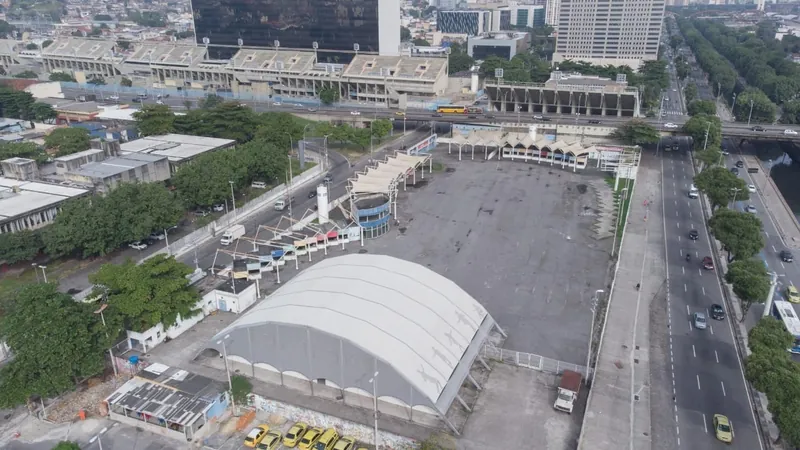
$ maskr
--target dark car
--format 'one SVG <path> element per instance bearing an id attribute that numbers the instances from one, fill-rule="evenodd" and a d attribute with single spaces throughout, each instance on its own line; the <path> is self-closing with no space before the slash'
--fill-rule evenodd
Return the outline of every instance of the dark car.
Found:
<path id="1" fill-rule="evenodd" d="M 588 120 L 588 123 L 591 124 L 599 124 L 602 122 L 599 120 Z"/>
<path id="2" fill-rule="evenodd" d="M 548 117 L 543 117 L 539 120 L 544 121 L 550 121 L 552 120 Z"/>
<path id="3" fill-rule="evenodd" d="M 763 132 L 767 131 L 766 130 L 764 127 L 759 126 L 755 126 L 751 128 L 752 131 Z"/>
<path id="4" fill-rule="evenodd" d="M 743 165 L 743 161 L 740 160 L 735 163 L 735 167 L 739 168 L 743 168 L 744 164 Z"/>
<path id="5" fill-rule="evenodd" d="M 330 174 L 326 174 L 323 180 L 324 183 L 331 183 L 333 179 L 331 175 Z"/>
<path id="6" fill-rule="evenodd" d="M 689 231 L 689 239 L 692 240 L 697 240 L 699 239 L 699 235 L 698 230 L 695 230 L 693 229 Z"/>
<path id="7" fill-rule="evenodd" d="M 443 114 L 438 112 L 437 112 L 432 115 L 434 117 L 443 117 Z"/>
<path id="8" fill-rule="evenodd" d="M 316 190 L 312 190 L 308 193 L 307 197 L 309 198 L 313 198 L 316 197 L 317 193 Z"/>
<path id="9" fill-rule="evenodd" d="M 793 256 L 791 252 L 787 250 L 782 250 L 780 253 L 780 257 L 783 262 L 785 262 L 789 263 L 793 262 Z"/>
<path id="10" fill-rule="evenodd" d="M 709 256 L 705 256 L 702 261 L 703 265 L 703 268 L 707 270 L 713 270 L 714 268 L 714 264 L 712 258 Z"/>
<path id="11" fill-rule="evenodd" d="M 729 170 L 734 174 L 738 175 L 739 171 L 738 172 L 738 168 L 734 167 Z"/>
<path id="12" fill-rule="evenodd" d="M 718 304 L 712 304 L 710 310 L 710 314 L 712 319 L 717 320 L 723 320 L 725 317 L 725 312 L 722 306 Z"/>
<path id="13" fill-rule="evenodd" d="M 487 114 L 484 116 L 488 119 L 493 119 L 497 117 L 493 114 Z"/>

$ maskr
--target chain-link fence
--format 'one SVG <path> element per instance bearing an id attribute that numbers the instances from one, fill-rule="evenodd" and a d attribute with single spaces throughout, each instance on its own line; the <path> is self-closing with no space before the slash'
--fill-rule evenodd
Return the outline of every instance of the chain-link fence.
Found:
<path id="1" fill-rule="evenodd" d="M 531 369 L 548 373 L 561 374 L 565 370 L 570 370 L 582 374 L 585 378 L 590 373 L 585 366 L 583 366 L 556 360 L 533 354 L 505 349 L 496 347 L 490 344 L 485 344 L 483 348 L 482 354 L 484 358 L 495 360 L 507 364 Z"/>

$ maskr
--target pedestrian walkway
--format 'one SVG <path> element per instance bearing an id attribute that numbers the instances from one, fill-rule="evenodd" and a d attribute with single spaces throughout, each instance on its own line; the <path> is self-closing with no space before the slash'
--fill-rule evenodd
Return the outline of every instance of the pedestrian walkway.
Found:
<path id="1" fill-rule="evenodd" d="M 579 442 L 579 450 L 651 449 L 651 422 L 649 382 L 650 376 L 649 312 L 651 299 L 665 296 L 664 286 L 666 277 L 663 218 L 661 199 L 661 179 L 659 161 L 651 155 L 643 155 L 642 164 L 639 168 L 615 277 L 610 292 L 609 306 L 603 331 L 596 365 Z"/>
<path id="2" fill-rule="evenodd" d="M 758 172 L 749 174 L 761 196 L 765 206 L 765 210 L 774 224 L 785 246 L 794 249 L 800 249 L 800 224 L 794 214 L 770 176 L 768 170 L 757 157 L 748 155 L 743 155 L 743 160 L 746 168 L 758 168 Z"/>
<path id="3" fill-rule="evenodd" d="M 726 103 L 716 98 L 716 103 L 717 115 L 721 121 L 726 122 L 735 122 L 735 119 L 728 107 Z"/>

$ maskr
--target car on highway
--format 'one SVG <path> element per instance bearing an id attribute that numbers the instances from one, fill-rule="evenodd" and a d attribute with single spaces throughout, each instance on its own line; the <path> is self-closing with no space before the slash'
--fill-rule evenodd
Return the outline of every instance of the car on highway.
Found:
<path id="1" fill-rule="evenodd" d="M 707 325 L 707 320 L 705 314 L 700 312 L 697 312 L 693 314 L 693 323 L 694 327 L 700 330 L 702 330 L 706 329 Z"/>
<path id="2" fill-rule="evenodd" d="M 535 115 L 534 114 L 533 119 L 538 120 L 543 120 L 543 116 L 539 115 Z"/>
<path id="3" fill-rule="evenodd" d="M 107 97 L 107 100 L 115 101 L 119 101 L 120 99 L 121 98 L 117 95 L 111 95 Z"/>
<path id="4" fill-rule="evenodd" d="M 265 436 L 269 430 L 269 426 L 265 424 L 261 424 L 251 430 L 246 436 L 244 442 L 244 446 L 252 448 L 255 448 L 258 444 Z"/>
<path id="5" fill-rule="evenodd" d="M 271 104 L 274 106 L 281 106 L 281 102 L 277 101 L 276 101 Z"/>
<path id="6" fill-rule="evenodd" d="M 779 255 L 782 261 L 785 262 L 789 263 L 793 262 L 793 255 L 790 251 L 786 250 L 782 250 Z"/>
<path id="7" fill-rule="evenodd" d="M 395 115 L 401 117 L 405 117 L 406 115 L 407 114 L 403 111 L 397 111 L 396 110 Z"/>
<path id="8" fill-rule="evenodd" d="M 784 134 L 787 135 L 797 135 L 798 133 L 797 131 L 789 129 L 785 129 L 787 130 L 784 130 Z"/>
<path id="9" fill-rule="evenodd" d="M 693 229 L 689 231 L 689 235 L 688 236 L 690 240 L 698 240 L 699 238 L 699 234 L 698 230 L 694 229 Z"/>
<path id="10" fill-rule="evenodd" d="M 720 441 L 726 443 L 732 443 L 733 439 L 733 432 L 732 425 L 727 416 L 719 414 L 715 414 L 712 421 L 713 426 L 716 438 Z"/>
<path id="11" fill-rule="evenodd" d="M 793 285 L 789 285 L 786 290 L 786 294 L 787 300 L 793 303 L 800 303 L 800 291 Z"/>
<path id="12" fill-rule="evenodd" d="M 133 249 L 140 250 L 140 251 L 145 249 L 149 246 L 145 243 L 140 241 L 134 241 L 129 244 L 129 247 Z"/>
<path id="13" fill-rule="evenodd" d="M 666 123 L 664 126 L 665 128 L 674 129 L 678 128 L 678 125 L 677 125 L 673 123 Z"/>
<path id="14" fill-rule="evenodd" d="M 722 306 L 718 304 L 712 304 L 710 308 L 710 315 L 712 319 L 717 320 L 723 320 L 725 316 L 725 314 L 724 310 Z"/>
<path id="15" fill-rule="evenodd" d="M 441 113 L 437 112 L 433 114 L 432 117 L 443 117 L 443 114 Z"/>
<path id="16" fill-rule="evenodd" d="M 328 174 L 326 174 L 323 179 L 323 183 L 327 183 L 325 184 L 331 183 L 333 179 L 332 175 Z"/>
<path id="17" fill-rule="evenodd" d="M 702 261 L 703 268 L 707 270 L 712 270 L 714 269 L 714 265 L 713 260 L 710 256 L 705 256 Z"/>
<path id="18" fill-rule="evenodd" d="M 734 167 L 733 166 L 730 170 L 730 172 L 736 175 L 738 175 L 739 171 L 738 168 Z"/>
<path id="19" fill-rule="evenodd" d="M 355 111 L 350 111 L 350 115 L 357 116 L 361 115 L 360 111 L 357 111 L 353 110 Z"/>
<path id="20" fill-rule="evenodd" d="M 748 192 L 751 193 L 756 193 L 756 188 L 754 184 L 749 184 L 748 187 Z"/>
<path id="21" fill-rule="evenodd" d="M 594 119 L 592 120 L 588 120 L 588 123 L 591 124 L 599 124 L 602 122 L 599 120 Z"/>
<path id="22" fill-rule="evenodd" d="M 310 450 L 319 439 L 324 431 L 323 429 L 318 427 L 314 427 L 306 431 L 297 446 L 298 450 Z"/>
<path id="23" fill-rule="evenodd" d="M 550 121 L 552 120 L 548 117 L 543 117 L 540 119 L 538 119 L 544 122 L 545 121 L 549 122 Z"/>
<path id="24" fill-rule="evenodd" d="M 317 193 L 315 188 L 314 190 L 309 191 L 308 195 L 307 193 L 307 198 L 312 198 L 316 197 Z"/>
<path id="25" fill-rule="evenodd" d="M 157 100 L 156 103 L 158 105 L 164 105 L 164 102 L 161 100 Z"/>
<path id="26" fill-rule="evenodd" d="M 275 450 L 279 447 L 281 443 L 282 435 L 279 431 L 272 430 L 267 433 L 257 445 L 256 448 L 259 450 Z"/>
<path id="27" fill-rule="evenodd" d="M 307 111 L 310 112 L 317 112 L 317 109 L 315 108 L 308 108 Z"/>
<path id="28" fill-rule="evenodd" d="M 223 204 L 215 204 L 212 206 L 212 210 L 215 212 L 221 212 L 225 210 L 225 205 Z"/>
<path id="29" fill-rule="evenodd" d="M 753 214 L 757 214 L 757 210 L 755 206 L 753 205 L 747 205 L 746 208 L 746 212 Z"/>
<path id="30" fill-rule="evenodd" d="M 488 119 L 493 119 L 497 117 L 493 114 L 487 114 L 484 116 Z"/>
<path id="31" fill-rule="evenodd" d="M 765 132 L 767 130 L 763 127 L 759 126 L 755 126 L 751 128 L 751 131 L 761 132 Z"/>
<path id="32" fill-rule="evenodd" d="M 739 160 L 735 162 L 735 167 L 739 168 L 743 168 L 744 164 L 743 161 Z"/>
<path id="33" fill-rule="evenodd" d="M 288 448 L 293 448 L 298 445 L 299 442 L 308 429 L 309 425 L 303 422 L 296 422 L 289 430 L 284 436 L 283 441 L 283 445 Z"/>

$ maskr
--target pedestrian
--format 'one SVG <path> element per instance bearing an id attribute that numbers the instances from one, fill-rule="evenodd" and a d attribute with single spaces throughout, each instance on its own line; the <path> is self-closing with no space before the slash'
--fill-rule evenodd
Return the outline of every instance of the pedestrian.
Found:
<path id="1" fill-rule="evenodd" d="M 640 283 L 637 283 L 636 286 L 635 285 L 637 292 L 640 288 Z"/>

